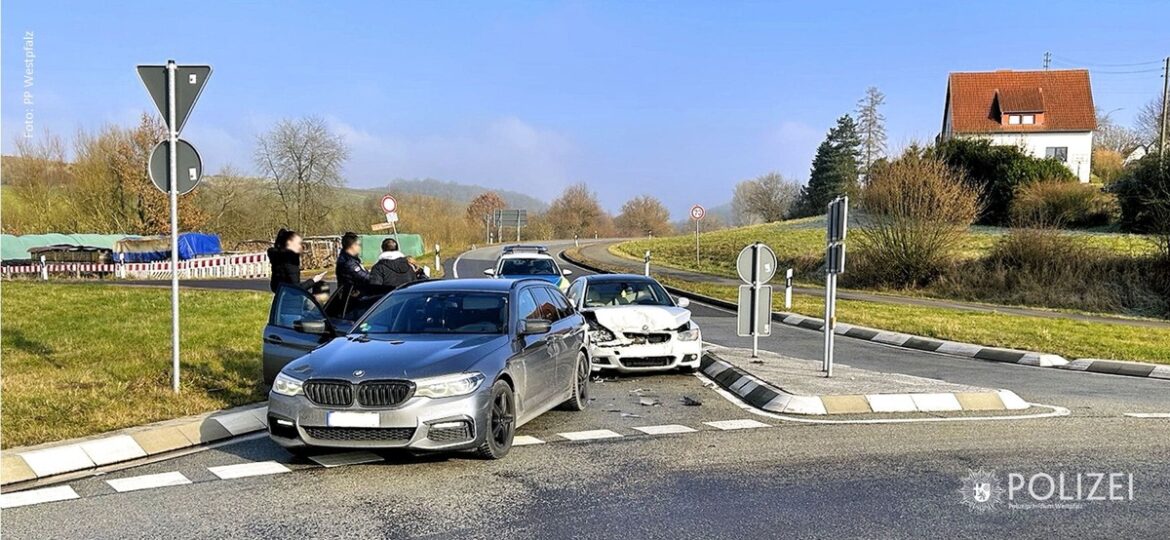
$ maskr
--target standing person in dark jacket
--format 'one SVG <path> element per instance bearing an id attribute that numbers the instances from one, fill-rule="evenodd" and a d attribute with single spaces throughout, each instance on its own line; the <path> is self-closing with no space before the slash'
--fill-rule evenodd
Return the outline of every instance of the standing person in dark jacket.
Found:
<path id="1" fill-rule="evenodd" d="M 360 295 L 370 282 L 370 275 L 361 264 L 360 254 L 362 249 L 360 237 L 356 233 L 348 232 L 342 236 L 342 249 L 338 256 L 336 264 L 336 277 L 339 289 L 345 294 L 353 296 Z"/>
<path id="2" fill-rule="evenodd" d="M 302 238 L 297 232 L 282 228 L 278 231 L 273 244 L 267 251 L 268 256 L 271 267 L 271 275 L 270 288 L 275 293 L 282 284 L 294 285 L 311 292 L 317 283 L 321 282 L 325 274 L 321 273 L 314 276 L 308 280 L 301 281 L 300 257 L 303 249 Z"/>
<path id="3" fill-rule="evenodd" d="M 382 252 L 376 264 L 370 269 L 370 283 L 391 290 L 416 280 L 416 271 L 408 258 L 400 251 L 397 241 L 391 238 L 386 238 L 381 245 Z"/>

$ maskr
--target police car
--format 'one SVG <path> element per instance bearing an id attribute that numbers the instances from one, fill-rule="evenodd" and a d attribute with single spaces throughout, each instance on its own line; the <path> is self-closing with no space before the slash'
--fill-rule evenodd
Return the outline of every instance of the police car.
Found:
<path id="1" fill-rule="evenodd" d="M 560 268 L 556 261 L 549 253 L 545 246 L 525 245 L 510 245 L 504 247 L 493 268 L 484 270 L 484 274 L 492 277 L 517 279 L 522 278 L 539 278 L 554 284 L 563 292 L 568 290 L 569 282 L 565 277 L 572 274 L 571 270 Z"/>

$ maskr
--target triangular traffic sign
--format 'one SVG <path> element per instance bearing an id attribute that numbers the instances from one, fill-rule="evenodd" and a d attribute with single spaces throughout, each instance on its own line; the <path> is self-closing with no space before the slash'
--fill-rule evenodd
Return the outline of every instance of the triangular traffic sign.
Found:
<path id="1" fill-rule="evenodd" d="M 176 70 L 175 78 L 176 88 L 176 115 L 175 124 L 177 133 L 181 131 L 211 72 L 211 66 L 205 65 L 179 65 Z M 143 82 L 163 117 L 167 119 L 167 65 L 139 65 L 137 70 Z"/>

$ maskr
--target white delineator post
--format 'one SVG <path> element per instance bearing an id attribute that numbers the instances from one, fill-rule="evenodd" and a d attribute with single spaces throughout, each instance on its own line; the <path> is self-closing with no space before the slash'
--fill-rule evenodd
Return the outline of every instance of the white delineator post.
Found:
<path id="1" fill-rule="evenodd" d="M 178 193 L 177 176 L 177 157 L 178 135 L 177 131 L 176 78 L 177 64 L 172 60 L 167 61 L 167 91 L 168 95 L 167 116 L 169 143 L 168 168 L 169 196 L 170 202 L 171 256 L 172 337 L 172 386 L 175 393 L 180 392 L 180 336 L 179 305 L 179 277 L 178 272 L 179 252 L 177 202 Z"/>
<path id="2" fill-rule="evenodd" d="M 441 269 L 440 252 L 441 247 L 439 243 L 436 243 L 434 247 L 435 247 L 435 272 L 439 271 Z"/>
<path id="3" fill-rule="evenodd" d="M 786 272 L 785 289 L 785 310 L 791 310 L 792 304 L 792 295 L 793 273 L 793 269 L 789 268 Z"/>
<path id="4" fill-rule="evenodd" d="M 651 251 L 647 250 L 644 256 L 644 275 L 648 277 L 650 276 L 650 271 Z"/>

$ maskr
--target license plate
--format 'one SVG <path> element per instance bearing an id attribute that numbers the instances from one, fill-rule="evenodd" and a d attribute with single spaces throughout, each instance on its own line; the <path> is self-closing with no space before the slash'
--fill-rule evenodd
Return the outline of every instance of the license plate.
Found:
<path id="1" fill-rule="evenodd" d="M 375 412 L 355 412 L 337 411 L 335 412 L 328 412 L 326 418 L 326 424 L 330 427 L 359 427 L 374 428 L 379 427 L 379 414 Z"/>

